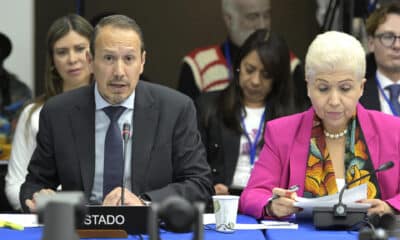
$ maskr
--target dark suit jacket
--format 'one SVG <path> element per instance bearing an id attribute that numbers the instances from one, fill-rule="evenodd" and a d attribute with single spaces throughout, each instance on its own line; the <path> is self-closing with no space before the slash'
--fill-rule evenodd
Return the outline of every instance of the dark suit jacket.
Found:
<path id="1" fill-rule="evenodd" d="M 360 102 L 365 108 L 375 110 L 381 111 L 381 107 L 379 97 L 379 91 L 377 86 L 375 77 L 377 68 L 374 56 L 371 52 L 370 54 L 367 55 L 367 63 L 366 78 L 367 80 L 364 87 L 364 91 L 363 95 L 360 99 Z"/>
<path id="2" fill-rule="evenodd" d="M 133 118 L 132 137 L 132 192 L 138 195 L 145 195 L 153 201 L 160 201 L 171 195 L 180 195 L 191 201 L 199 200 L 207 201 L 214 192 L 212 187 L 210 170 L 206 160 L 206 156 L 197 127 L 195 109 L 191 100 L 187 97 L 168 88 L 145 82 L 139 81 L 135 93 L 135 102 Z M 88 200 L 92 190 L 94 177 L 95 163 L 95 114 L 94 85 L 67 92 L 52 98 L 44 106 L 40 114 L 39 131 L 37 138 L 37 146 L 28 168 L 28 173 L 25 183 L 21 186 L 20 197 L 21 203 L 26 211 L 25 199 L 32 198 L 33 193 L 43 188 L 50 188 L 55 189 L 60 183 L 63 190 L 83 190 Z"/>
<path id="3" fill-rule="evenodd" d="M 238 158 L 240 139 L 241 135 L 226 127 L 216 109 L 216 108 L 221 91 L 214 91 L 202 94 L 196 101 L 196 105 L 198 113 L 200 131 L 207 153 L 207 159 L 212 171 L 213 181 L 214 185 L 218 183 L 223 183 L 229 187 L 231 185 Z"/>

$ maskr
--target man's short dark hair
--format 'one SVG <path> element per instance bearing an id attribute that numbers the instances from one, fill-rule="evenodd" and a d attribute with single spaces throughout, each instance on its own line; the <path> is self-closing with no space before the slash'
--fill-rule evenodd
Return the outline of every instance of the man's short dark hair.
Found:
<path id="1" fill-rule="evenodd" d="M 395 2 L 391 2 L 387 4 L 383 5 L 372 13 L 368 18 L 366 22 L 366 29 L 368 36 L 374 36 L 379 26 L 385 22 L 388 14 L 395 14 L 400 15 L 400 2 L 396 1 Z"/>
<path id="2" fill-rule="evenodd" d="M 90 51 L 93 57 L 94 57 L 95 53 L 95 43 L 98 33 L 100 29 L 106 26 L 111 26 L 116 28 L 132 30 L 136 32 L 138 35 L 140 39 L 141 43 L 141 52 L 145 51 L 144 42 L 142 31 L 140 27 L 136 22 L 135 20 L 124 15 L 111 15 L 101 19 L 96 26 L 90 42 Z"/>

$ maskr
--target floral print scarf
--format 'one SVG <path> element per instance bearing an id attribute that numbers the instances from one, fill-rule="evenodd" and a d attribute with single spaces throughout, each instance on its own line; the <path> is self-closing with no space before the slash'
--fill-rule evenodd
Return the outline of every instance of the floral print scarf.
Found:
<path id="1" fill-rule="evenodd" d="M 314 116 L 310 144 L 309 155 L 307 163 L 305 184 L 304 197 L 311 198 L 334 194 L 338 192 L 338 188 L 336 184 L 336 179 L 331 158 L 327 149 L 321 120 L 315 114 Z M 363 134 L 355 115 L 349 122 L 348 129 L 346 136 L 345 153 L 345 179 L 346 183 L 369 173 L 373 168 L 368 149 Z M 367 183 L 367 195 L 368 199 L 375 198 L 380 198 L 380 191 L 375 174 L 372 175 L 354 183 L 348 187 L 351 188 L 362 184 Z"/>

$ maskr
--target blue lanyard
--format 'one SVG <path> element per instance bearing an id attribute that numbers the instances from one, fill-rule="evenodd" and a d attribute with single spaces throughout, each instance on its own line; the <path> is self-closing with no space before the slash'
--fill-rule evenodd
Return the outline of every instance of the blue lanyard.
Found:
<path id="1" fill-rule="evenodd" d="M 247 130 L 245 124 L 243 116 L 241 116 L 241 124 L 244 131 L 244 133 L 248 141 L 250 148 L 250 162 L 253 166 L 256 156 L 257 145 L 262 132 L 265 120 L 266 113 L 266 109 L 265 109 L 260 120 L 259 126 L 255 137 L 254 142 L 252 142 Z"/>
<path id="2" fill-rule="evenodd" d="M 393 114 L 393 115 L 398 116 L 399 116 L 399 113 L 397 113 L 390 101 L 389 97 L 386 95 L 378 79 L 378 77 L 376 73 L 375 78 L 376 82 L 379 90 L 380 92 L 383 96 L 385 100 L 389 106 Z"/>
<path id="3" fill-rule="evenodd" d="M 223 45 L 224 53 L 226 60 L 229 76 L 229 79 L 232 79 L 233 75 L 232 77 L 232 63 L 230 51 L 230 48 L 228 40 L 226 41 L 225 41 Z"/>

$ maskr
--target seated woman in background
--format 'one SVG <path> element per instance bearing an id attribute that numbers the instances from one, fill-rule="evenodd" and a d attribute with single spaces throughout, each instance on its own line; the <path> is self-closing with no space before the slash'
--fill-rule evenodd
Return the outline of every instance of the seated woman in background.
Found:
<path id="1" fill-rule="evenodd" d="M 11 155 L 8 165 L 8 171 L 6 177 L 6 195 L 12 207 L 17 210 L 21 208 L 19 198 L 19 192 L 21 184 L 25 181 L 25 177 L 27 173 L 27 167 L 36 146 L 36 136 L 38 131 L 39 115 L 43 105 L 49 98 L 58 94 L 89 84 L 91 80 L 91 75 L 86 54 L 89 53 L 90 38 L 94 28 L 83 18 L 75 14 L 71 14 L 58 19 L 50 26 L 47 36 L 47 53 L 45 71 L 45 93 L 30 104 L 25 107 L 18 121 L 12 145 Z"/>
<path id="2" fill-rule="evenodd" d="M 274 33 L 264 29 L 254 32 L 241 47 L 233 69 L 236 69 L 232 81 L 227 88 L 221 91 L 209 92 L 202 95 L 196 101 L 199 118 L 199 126 L 203 141 L 207 151 L 207 158 L 212 170 L 214 187 L 216 194 L 239 194 L 246 185 L 254 164 L 257 160 L 259 151 L 263 144 L 263 134 L 266 121 L 289 114 L 294 112 L 293 101 L 293 89 L 290 77 L 290 66 L 289 51 L 285 41 Z"/>
<path id="3" fill-rule="evenodd" d="M 365 78 L 365 53 L 359 41 L 348 34 L 332 31 L 320 35 L 311 43 L 306 56 L 305 68 L 308 93 L 312 106 L 308 111 L 272 121 L 267 124 L 265 134 L 265 143 L 247 186 L 240 197 L 240 212 L 259 218 L 266 216 L 283 217 L 299 211 L 293 206 L 295 194 L 288 191 L 288 186 L 299 184 L 298 195 L 309 198 L 318 197 L 337 193 L 347 182 L 369 173 L 388 160 L 393 160 L 395 163 L 393 168 L 352 184 L 351 187 L 367 183 L 367 198 L 361 202 L 372 204 L 367 212 L 381 214 L 394 212 L 400 210 L 400 161 L 400 119 L 375 111 L 366 110 L 358 102 L 363 93 Z M 280 195 L 279 199 L 269 200 L 273 194 Z"/>

